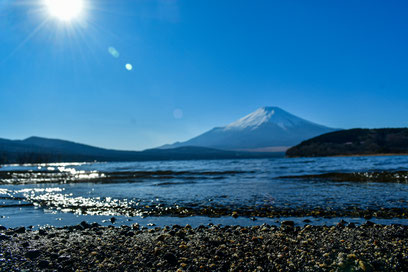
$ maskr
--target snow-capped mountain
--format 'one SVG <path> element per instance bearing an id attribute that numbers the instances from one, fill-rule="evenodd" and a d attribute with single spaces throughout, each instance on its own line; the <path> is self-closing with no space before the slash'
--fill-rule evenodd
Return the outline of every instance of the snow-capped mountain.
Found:
<path id="1" fill-rule="evenodd" d="M 185 142 L 178 142 L 170 145 L 166 145 L 160 148 L 174 148 L 184 146 L 194 146 L 209 147 L 230 150 L 274 151 L 283 151 L 292 146 L 296 145 L 305 140 L 328 132 L 335 131 L 336 129 L 323 126 L 303 119 L 289 113 L 277 107 L 263 107 L 248 115 L 224 127 L 217 127 Z"/>

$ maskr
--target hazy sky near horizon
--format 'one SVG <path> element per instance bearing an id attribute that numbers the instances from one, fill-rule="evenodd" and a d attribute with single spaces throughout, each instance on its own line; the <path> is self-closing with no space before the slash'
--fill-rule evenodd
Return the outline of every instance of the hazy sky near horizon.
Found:
<path id="1" fill-rule="evenodd" d="M 0 120 L 0 138 L 22 139 L 33 135 L 71 140 L 103 147 L 134 150 L 143 149 L 188 139 L 216 126 L 225 125 L 263 106 L 278 106 L 291 113 L 319 124 L 339 128 L 368 127 L 407 127 L 408 123 L 408 1 L 344 0 L 322 1 L 217 0 L 85 0 L 85 9 L 79 18 L 64 23 L 51 16 L 44 6 L 44 0 L 1 0 L 0 5 Z"/>

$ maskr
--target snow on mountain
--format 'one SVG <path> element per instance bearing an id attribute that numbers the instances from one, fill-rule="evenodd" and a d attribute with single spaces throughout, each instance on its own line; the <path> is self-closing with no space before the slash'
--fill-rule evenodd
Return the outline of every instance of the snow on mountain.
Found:
<path id="1" fill-rule="evenodd" d="M 283 129 L 288 129 L 289 127 L 293 127 L 302 123 L 314 124 L 310 122 L 295 116 L 277 107 L 263 107 L 246 116 L 226 126 L 224 130 L 235 129 L 245 129 L 249 128 L 253 130 L 264 124 L 269 122 L 277 125 Z"/>
<path id="2" fill-rule="evenodd" d="M 236 121 L 226 126 L 215 128 L 185 142 L 163 146 L 162 148 L 172 148 L 184 146 L 199 146 L 230 150 L 249 150 L 253 151 L 272 150 L 270 149 L 283 151 L 305 140 L 322 134 L 336 130 L 303 119 L 289 113 L 277 107 L 263 107 Z"/>

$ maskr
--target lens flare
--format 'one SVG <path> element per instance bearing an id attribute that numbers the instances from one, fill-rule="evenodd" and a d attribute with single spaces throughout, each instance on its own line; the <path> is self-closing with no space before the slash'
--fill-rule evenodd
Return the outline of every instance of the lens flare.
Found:
<path id="1" fill-rule="evenodd" d="M 125 68 L 129 71 L 130 71 L 134 68 L 133 67 L 132 65 L 128 63 L 128 64 L 125 65 Z"/>

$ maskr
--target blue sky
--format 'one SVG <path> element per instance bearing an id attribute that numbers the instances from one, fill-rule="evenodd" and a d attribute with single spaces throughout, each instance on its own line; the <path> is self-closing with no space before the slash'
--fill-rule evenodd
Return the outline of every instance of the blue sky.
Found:
<path id="1" fill-rule="evenodd" d="M 399 127 L 408 126 L 408 5 L 407 1 L 343 0 L 323 1 L 221 0 L 128 0 L 86 0 L 86 10 L 80 18 L 65 24 L 48 14 L 41 0 L 12 1 L 2 0 L 0 4 L 0 120 L 0 138 L 22 139 L 32 135 L 65 139 L 110 148 L 137 150 L 188 139 L 216 126 L 225 125 L 263 106 L 278 106 L 305 119 L 336 128 L 371 127 Z M 110 46 L 116 49 L 120 57 L 114 57 L 109 51 Z M 124 67 L 130 63 L 133 68 L 130 72 Z"/>

